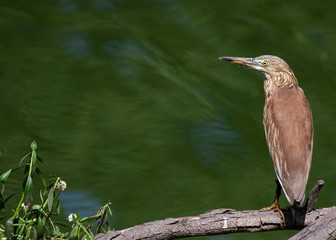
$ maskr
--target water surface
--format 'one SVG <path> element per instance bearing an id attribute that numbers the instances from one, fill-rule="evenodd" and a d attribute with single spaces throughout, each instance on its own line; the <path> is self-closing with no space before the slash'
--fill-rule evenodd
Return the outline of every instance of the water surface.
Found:
<path id="1" fill-rule="evenodd" d="M 1 171 L 16 166 L 21 157 L 29 151 L 29 144 L 34 139 L 38 142 L 38 153 L 48 161 L 47 173 L 61 176 L 69 185 L 61 200 L 65 216 L 71 212 L 78 212 L 84 216 L 94 214 L 108 199 L 112 202 L 114 229 L 121 229 L 157 219 L 194 215 L 216 208 L 258 209 L 272 203 L 275 187 L 275 176 L 264 137 L 262 122 L 262 111 L 264 102 L 263 81 L 264 77 L 262 73 L 219 61 L 218 56 L 254 57 L 265 54 L 277 55 L 286 60 L 294 71 L 310 102 L 314 117 L 315 135 L 313 161 L 308 187 L 308 192 L 319 178 L 325 180 L 326 184 L 315 207 L 326 207 L 334 204 L 336 185 L 334 162 L 336 128 L 334 122 L 336 116 L 335 85 L 336 66 L 335 55 L 335 3 L 330 1 L 222 1 L 164 1 L 93 1 L 60 0 L 43 2 L 5 1 L 0 4 L 0 72 L 1 102 L 0 144 L 9 151 L 1 157 Z M 286 239 L 296 231 L 277 232 L 209 237 L 209 239 Z M 20 181 L 18 173 L 8 184 L 8 190 L 14 190 Z M 280 204 L 286 207 L 287 201 L 282 197 Z"/>

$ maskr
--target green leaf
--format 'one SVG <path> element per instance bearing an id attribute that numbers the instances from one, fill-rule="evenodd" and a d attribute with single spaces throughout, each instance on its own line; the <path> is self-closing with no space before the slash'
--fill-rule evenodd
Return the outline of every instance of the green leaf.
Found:
<path id="1" fill-rule="evenodd" d="M 0 175 L 0 182 L 2 182 L 6 181 L 12 170 L 13 169 L 9 169 L 8 171 Z"/>
<path id="2" fill-rule="evenodd" d="M 33 229 L 33 238 L 34 240 L 37 239 L 37 232 L 34 226 Z"/>
<path id="3" fill-rule="evenodd" d="M 37 159 L 43 164 L 46 166 L 47 166 L 47 162 L 41 157 L 38 155 L 37 154 Z"/>
<path id="4" fill-rule="evenodd" d="M 75 226 L 74 227 L 70 233 L 69 236 L 70 239 L 74 238 L 77 234 L 78 230 L 78 228 L 79 227 Z"/>
<path id="5" fill-rule="evenodd" d="M 89 231 L 90 235 L 92 239 L 95 239 L 95 237 L 92 231 Z"/>
<path id="6" fill-rule="evenodd" d="M 42 236 L 45 225 L 46 220 L 45 217 L 38 216 L 40 217 L 38 217 L 37 230 L 38 236 Z"/>
<path id="7" fill-rule="evenodd" d="M 60 201 L 57 199 L 55 199 L 55 203 L 56 209 L 58 216 L 60 213 L 60 209 L 61 211 L 60 206 Z"/>
<path id="8" fill-rule="evenodd" d="M 31 176 L 34 176 L 36 169 L 36 164 L 33 164 L 31 174 Z"/>
<path id="9" fill-rule="evenodd" d="M 5 189 L 5 184 L 4 183 L 0 184 L 2 185 L 1 188 L 0 193 L 3 194 Z"/>
<path id="10" fill-rule="evenodd" d="M 34 225 L 34 221 L 33 220 L 29 220 L 27 221 L 26 222 L 26 227 L 30 227 Z"/>
<path id="11" fill-rule="evenodd" d="M 96 217 L 92 216 L 90 217 L 85 217 L 79 220 L 80 223 L 83 223 L 88 222 L 96 219 L 94 218 Z"/>
<path id="12" fill-rule="evenodd" d="M 54 188 L 51 188 L 48 195 L 48 209 L 50 213 L 52 211 L 54 196 Z"/>
<path id="13" fill-rule="evenodd" d="M 49 190 L 50 189 L 45 188 L 43 192 L 43 197 L 47 198 Z"/>
<path id="14" fill-rule="evenodd" d="M 110 206 L 108 206 L 109 214 L 110 214 L 110 216 L 114 216 L 112 215 L 112 211 L 111 209 Z M 109 204 L 110 205 L 110 204 Z"/>
<path id="15" fill-rule="evenodd" d="M 40 199 L 42 204 L 44 200 L 43 196 L 43 193 L 41 189 L 40 191 Z"/>
<path id="16" fill-rule="evenodd" d="M 31 148 L 32 150 L 36 150 L 37 148 L 37 144 L 35 140 L 33 140 L 31 144 Z"/>
<path id="17" fill-rule="evenodd" d="M 55 232 L 55 234 L 59 234 L 60 232 L 60 230 L 58 226 L 55 226 L 54 234 Z"/>
<path id="18" fill-rule="evenodd" d="M 29 156 L 30 156 L 31 153 L 29 153 L 25 155 L 20 161 L 19 166 L 21 166 L 21 165 L 23 161 L 23 160 Z"/>
<path id="19" fill-rule="evenodd" d="M 27 197 L 30 197 L 32 193 L 33 186 L 33 182 L 31 176 L 28 176 L 27 178 L 26 185 L 24 191 L 25 198 L 27 199 Z"/>
<path id="20" fill-rule="evenodd" d="M 85 235 L 82 239 L 84 240 L 89 239 L 86 237 L 89 237 L 90 240 L 94 240 L 95 237 L 94 236 L 92 232 L 90 231 L 88 231 L 89 235 L 87 233 L 86 236 Z"/>
<path id="21" fill-rule="evenodd" d="M 37 205 L 33 205 L 32 208 L 32 210 L 36 210 L 40 211 L 41 209 L 41 205 L 35 204 Z"/>
<path id="22" fill-rule="evenodd" d="M 39 176 L 40 177 L 42 182 L 45 188 L 47 186 L 46 179 L 44 175 L 40 169 L 38 168 L 36 168 L 36 172 Z"/>
<path id="23" fill-rule="evenodd" d="M 21 225 L 25 223 L 26 222 L 24 218 L 19 217 L 18 221 L 18 225 L 19 223 Z M 14 225 L 15 227 L 15 224 Z M 22 227 L 23 227 L 24 226 L 22 226 Z"/>

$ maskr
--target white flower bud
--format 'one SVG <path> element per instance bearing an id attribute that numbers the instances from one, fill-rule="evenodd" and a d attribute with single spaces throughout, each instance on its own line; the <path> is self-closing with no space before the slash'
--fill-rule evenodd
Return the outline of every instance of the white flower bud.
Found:
<path id="1" fill-rule="evenodd" d="M 77 215 L 73 213 L 71 213 L 68 217 L 68 221 L 71 222 L 75 221 L 73 220 L 76 219 L 77 219 Z"/>
<path id="2" fill-rule="evenodd" d="M 29 202 L 27 205 L 23 202 L 21 205 L 21 206 L 24 210 L 25 211 L 27 212 L 29 210 L 30 204 Z"/>
<path id="3" fill-rule="evenodd" d="M 67 187 L 67 185 L 65 181 L 62 180 L 57 183 L 57 188 L 61 190 L 62 191 L 64 191 Z"/>

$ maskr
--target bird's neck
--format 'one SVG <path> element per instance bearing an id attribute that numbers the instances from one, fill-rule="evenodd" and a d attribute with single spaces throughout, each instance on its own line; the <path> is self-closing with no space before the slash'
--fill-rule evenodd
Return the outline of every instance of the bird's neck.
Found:
<path id="1" fill-rule="evenodd" d="M 271 94 L 274 91 L 281 88 L 290 88 L 298 86 L 298 83 L 296 78 L 293 72 L 279 72 L 275 73 L 272 73 L 271 75 L 267 73 L 265 73 L 266 79 L 264 82 L 264 87 L 266 97 L 267 96 Z"/>

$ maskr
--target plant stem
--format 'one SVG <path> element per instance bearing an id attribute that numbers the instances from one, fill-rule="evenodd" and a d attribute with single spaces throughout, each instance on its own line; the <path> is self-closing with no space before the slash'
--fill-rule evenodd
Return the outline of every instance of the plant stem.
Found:
<path id="1" fill-rule="evenodd" d="M 13 216 L 13 219 L 15 219 L 19 213 L 19 211 L 23 202 L 24 198 L 24 194 L 23 193 L 19 203 Z"/>

